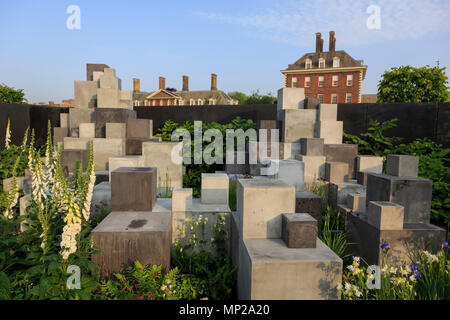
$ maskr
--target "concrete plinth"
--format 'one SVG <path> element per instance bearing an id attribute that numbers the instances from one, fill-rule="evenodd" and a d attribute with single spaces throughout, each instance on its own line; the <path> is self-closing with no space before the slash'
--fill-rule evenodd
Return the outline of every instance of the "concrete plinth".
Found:
<path id="1" fill-rule="evenodd" d="M 171 225 L 171 212 L 169 210 L 164 212 L 122 212 L 112 211 L 92 232 L 92 238 L 95 246 L 97 246 L 101 249 L 101 253 L 92 256 L 92 260 L 98 264 L 108 268 L 112 272 L 119 272 L 124 270 L 136 261 L 138 261 L 144 265 L 161 265 L 166 273 L 170 268 Z"/>
<path id="2" fill-rule="evenodd" d="M 160 137 L 156 137 L 154 138 L 127 138 L 125 144 L 125 149 L 126 155 L 142 155 L 142 144 L 145 142 L 160 142 L 162 141 Z"/>
<path id="3" fill-rule="evenodd" d="M 313 218 L 307 213 L 297 213 L 293 214 L 282 214 L 282 238 L 288 248 L 316 248 L 317 230 L 317 220 Z"/>
<path id="4" fill-rule="evenodd" d="M 242 223 L 241 236 L 244 239 L 281 238 L 281 214 L 288 212 L 295 212 L 295 188 L 280 180 L 263 178 L 261 179 L 239 179 L 237 183 L 237 211 L 239 215 L 239 219 Z"/>
<path id="5" fill-rule="evenodd" d="M 126 123 L 127 137 L 128 138 L 151 138 L 153 134 L 153 121 L 150 119 L 128 119 Z"/>
<path id="6" fill-rule="evenodd" d="M 241 241 L 239 248 L 238 289 L 238 299 L 245 300 L 321 300 L 340 299 L 340 292 L 335 288 L 342 282 L 342 260 L 318 239 L 314 249 L 300 248 L 296 249 L 288 248 L 281 239 L 248 239 Z"/>
<path id="7" fill-rule="evenodd" d="M 347 199 L 350 194 L 354 194 L 365 195 L 367 190 L 366 186 L 360 185 L 356 183 L 350 182 L 344 182 L 340 183 L 332 183 L 328 184 L 327 189 L 328 204 L 333 208 L 337 208 L 338 204 L 347 205 Z"/>
<path id="8" fill-rule="evenodd" d="M 411 262 L 408 257 L 409 252 L 414 249 L 435 250 L 440 243 L 445 240 L 446 234 L 446 230 L 427 223 L 417 224 L 403 223 L 403 230 L 380 230 L 368 223 L 368 216 L 365 211 L 360 213 L 352 213 L 347 216 L 347 229 L 349 232 L 349 240 L 350 244 L 348 250 L 352 255 L 361 257 L 370 265 L 382 265 L 382 252 L 381 245 L 383 241 L 389 244 L 390 248 L 388 258 L 388 262 L 389 266 L 400 266 L 403 264 L 411 265 Z"/>
<path id="9" fill-rule="evenodd" d="M 404 208 L 397 204 L 391 202 L 375 201 L 370 201 L 367 209 L 368 215 L 368 223 L 380 230 L 403 230 Z"/>
<path id="10" fill-rule="evenodd" d="M 126 139 L 126 124 L 124 123 L 106 123 L 105 126 L 106 134 L 106 138 L 109 139 Z"/>
<path id="11" fill-rule="evenodd" d="M 314 137 L 320 138 L 324 139 L 324 144 L 341 144 L 343 137 L 343 121 L 327 120 L 321 120 L 316 123 L 315 128 L 315 132 Z"/>
<path id="12" fill-rule="evenodd" d="M 417 177 L 418 173 L 419 157 L 415 156 L 403 155 L 388 155 L 386 165 L 386 174 L 399 177 Z"/>
<path id="13" fill-rule="evenodd" d="M 316 117 L 316 110 L 304 109 L 292 110 L 294 109 L 287 109 L 278 111 L 278 116 L 282 123 L 281 138 L 283 142 L 298 142 L 302 138 L 315 138 L 314 134 Z"/>
<path id="14" fill-rule="evenodd" d="M 396 203 L 404 207 L 404 223 L 429 223 L 430 219 L 432 192 L 432 181 L 428 179 L 409 177 L 398 177 L 381 174 L 374 174 L 370 173 L 368 177 L 367 192 L 367 196 L 366 200 L 367 204 L 371 201 L 388 201 Z"/>
<path id="15" fill-rule="evenodd" d="M 301 103 L 305 98 L 304 88 L 283 88 L 278 90 L 277 97 L 278 95 L 277 104 L 277 108 L 278 110 L 285 109 L 298 109 L 301 107 Z"/>
<path id="16" fill-rule="evenodd" d="M 348 173 L 348 164 L 343 162 L 326 162 L 325 165 L 325 180 L 334 183 L 339 183 L 343 182 L 348 181 L 349 178 Z"/>
<path id="17" fill-rule="evenodd" d="M 356 157 L 356 169 L 355 167 L 356 172 L 369 172 L 374 173 L 381 174 L 383 169 L 383 157 L 374 156 L 366 155 L 361 155 Z"/>
<path id="18" fill-rule="evenodd" d="M 94 117 L 96 125 L 96 138 L 102 138 L 106 137 L 106 123 L 126 123 L 127 119 L 132 118 L 136 118 L 136 112 L 133 110 L 113 108 L 97 108 L 95 111 Z"/>
<path id="19" fill-rule="evenodd" d="M 76 165 L 76 161 L 77 163 L 77 160 L 82 167 L 84 172 L 86 170 L 89 160 L 89 150 L 83 149 L 64 149 L 61 153 L 61 165 L 63 169 L 63 170 L 67 170 L 67 172 L 74 172 Z"/>
<path id="20" fill-rule="evenodd" d="M 117 211 L 151 211 L 156 204 L 157 184 L 156 180 L 157 172 L 157 168 L 143 167 L 139 168 L 135 167 L 121 167 L 111 172 L 111 190 L 112 210 Z"/>
<path id="21" fill-rule="evenodd" d="M 109 181 L 111 181 L 111 172 L 121 167 L 142 167 L 142 157 L 140 156 L 115 156 L 109 158 L 109 164 L 108 168 L 109 176 Z"/>
<path id="22" fill-rule="evenodd" d="M 318 138 L 303 138 L 301 139 L 300 140 L 300 153 L 301 155 L 310 156 L 323 156 L 324 154 L 324 139 Z"/>
<path id="23" fill-rule="evenodd" d="M 296 191 L 304 191 L 304 163 L 300 161 L 292 159 L 285 160 L 270 160 L 271 164 L 275 169 L 274 175 L 271 175 L 272 178 L 279 179 L 295 187 Z"/>
<path id="24" fill-rule="evenodd" d="M 105 181 L 98 184 L 98 185 L 94 186 L 93 194 L 91 202 L 91 214 L 95 216 L 101 212 L 101 207 L 103 206 L 107 209 L 111 210 L 111 187 L 110 183 Z"/>
<path id="25" fill-rule="evenodd" d="M 229 185 L 229 179 L 227 174 L 215 173 L 214 174 L 202 173 L 201 176 L 201 202 L 204 204 L 224 204 L 228 205 Z"/>
<path id="26" fill-rule="evenodd" d="M 95 123 L 80 123 L 79 126 L 79 137 L 82 138 L 95 138 Z"/>
<path id="27" fill-rule="evenodd" d="M 317 220 L 320 228 L 322 215 L 322 198 L 319 196 L 309 191 L 306 190 L 301 192 L 296 192 L 296 198 L 295 213 L 307 213 Z"/>
<path id="28" fill-rule="evenodd" d="M 354 144 L 324 144 L 324 153 L 327 162 L 344 162 L 348 164 L 348 178 L 353 180 L 354 176 L 355 158 L 357 157 L 358 149 L 358 145 Z"/>
<path id="29" fill-rule="evenodd" d="M 313 182 L 323 178 L 325 178 L 325 164 L 326 160 L 325 156 L 315 156 L 295 155 L 295 159 L 304 162 L 304 182 Z"/>

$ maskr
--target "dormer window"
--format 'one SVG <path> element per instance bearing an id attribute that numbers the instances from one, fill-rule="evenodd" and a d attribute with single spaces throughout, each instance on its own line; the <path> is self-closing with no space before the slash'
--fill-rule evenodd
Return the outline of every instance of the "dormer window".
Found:
<path id="1" fill-rule="evenodd" d="M 198 99 L 197 105 L 204 105 L 204 103 L 203 99 Z"/>
<path id="2" fill-rule="evenodd" d="M 312 63 L 311 59 L 306 59 L 305 64 L 305 69 L 311 69 L 312 67 Z"/>
<path id="3" fill-rule="evenodd" d="M 190 104 L 191 106 L 195 105 L 195 100 L 194 99 L 190 99 Z"/>
<path id="4" fill-rule="evenodd" d="M 319 68 L 325 68 L 325 59 L 321 58 L 319 60 Z"/>
<path id="5" fill-rule="evenodd" d="M 338 57 L 334 57 L 333 60 L 333 67 L 336 68 L 340 67 L 340 59 Z"/>

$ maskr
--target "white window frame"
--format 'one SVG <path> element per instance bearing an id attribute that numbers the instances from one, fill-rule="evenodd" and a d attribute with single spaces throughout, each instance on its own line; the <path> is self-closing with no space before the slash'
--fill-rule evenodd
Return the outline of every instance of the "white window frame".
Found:
<path id="1" fill-rule="evenodd" d="M 348 86 L 352 86 L 353 84 L 353 75 L 347 75 L 346 80 L 347 87 Z"/>
<path id="2" fill-rule="evenodd" d="M 333 75 L 332 78 L 332 87 L 338 87 L 339 81 L 339 76 L 337 75 Z"/>
<path id="3" fill-rule="evenodd" d="M 324 99 L 324 95 L 322 94 L 318 94 L 317 99 L 318 97 L 319 103 L 323 104 Z"/>
<path id="4" fill-rule="evenodd" d="M 331 98 L 330 100 L 332 104 L 337 104 L 338 102 L 338 95 L 334 93 L 332 95 L 331 93 Z M 333 99 L 335 96 L 336 100 L 334 102 Z"/>
<path id="5" fill-rule="evenodd" d="M 324 58 L 320 58 L 319 60 L 318 67 L 321 68 L 325 68 L 325 60 Z"/>
<path id="6" fill-rule="evenodd" d="M 346 98 L 345 102 L 348 103 L 352 103 L 352 93 L 346 93 Z M 350 101 L 348 101 L 349 99 L 350 97 Z"/>
<path id="7" fill-rule="evenodd" d="M 298 88 L 298 81 L 297 77 L 293 77 L 292 80 L 292 87 L 294 88 Z"/>
<path id="8" fill-rule="evenodd" d="M 195 104 L 195 100 L 194 99 L 190 99 L 190 106 L 194 106 Z"/>
<path id="9" fill-rule="evenodd" d="M 311 82 L 311 77 L 305 77 L 305 88 L 310 88 Z"/>
<path id="10" fill-rule="evenodd" d="M 340 58 L 336 57 L 334 57 L 333 60 L 333 67 L 335 68 L 339 68 L 340 66 Z"/>
<path id="11" fill-rule="evenodd" d="M 310 59 L 306 59 L 305 64 L 305 69 L 311 69 L 312 67 L 312 60 Z"/>
<path id="12" fill-rule="evenodd" d="M 322 76 L 319 76 L 318 79 L 318 87 L 324 87 L 324 78 L 326 77 Z M 322 79 L 322 80 L 319 79 L 323 78 Z"/>

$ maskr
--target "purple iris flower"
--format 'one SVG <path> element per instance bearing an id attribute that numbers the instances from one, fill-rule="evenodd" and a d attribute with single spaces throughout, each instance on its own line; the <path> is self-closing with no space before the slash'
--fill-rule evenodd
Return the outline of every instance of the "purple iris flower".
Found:
<path id="1" fill-rule="evenodd" d="M 388 249 L 389 251 L 390 247 L 389 244 L 384 241 L 383 242 L 381 246 L 382 249 Z"/>

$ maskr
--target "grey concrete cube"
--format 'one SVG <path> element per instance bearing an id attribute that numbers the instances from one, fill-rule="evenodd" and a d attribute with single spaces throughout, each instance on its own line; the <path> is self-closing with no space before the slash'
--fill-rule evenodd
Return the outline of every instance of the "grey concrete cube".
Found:
<path id="1" fill-rule="evenodd" d="M 295 213 L 291 214 L 282 214 L 282 238 L 283 240 L 289 248 L 315 248 L 317 240 L 317 220 L 312 217 L 306 213 Z"/>
<path id="2" fill-rule="evenodd" d="M 152 211 L 156 203 L 157 187 L 157 168 L 153 167 L 121 167 L 111 172 L 111 205 L 113 211 Z"/>
<path id="3" fill-rule="evenodd" d="M 106 123 L 124 123 L 130 118 L 136 118 L 136 112 L 133 110 L 113 108 L 97 108 L 95 110 L 94 117 L 96 125 L 96 138 L 106 138 Z"/>
<path id="4" fill-rule="evenodd" d="M 149 119 L 137 119 L 129 118 L 131 119 L 127 119 L 126 126 L 126 130 L 127 138 L 151 138 L 153 133 L 153 121 Z"/>
<path id="5" fill-rule="evenodd" d="M 348 164 L 348 178 L 351 179 L 354 177 L 355 160 L 357 156 L 358 152 L 358 145 L 354 144 L 324 144 L 324 153 L 327 162 L 344 162 Z"/>
<path id="6" fill-rule="evenodd" d="M 366 204 L 372 201 L 387 201 L 394 202 L 404 207 L 404 223 L 429 223 L 430 217 L 432 194 L 432 181 L 428 179 L 408 177 L 398 177 L 389 175 L 369 173 L 368 178 Z"/>
<path id="7" fill-rule="evenodd" d="M 63 169 L 67 172 L 73 172 L 76 166 L 76 165 L 77 160 L 82 166 L 84 172 L 85 171 L 87 167 L 89 160 L 89 150 L 81 149 L 63 149 L 61 155 L 61 165 Z"/>
<path id="8" fill-rule="evenodd" d="M 417 177 L 418 173 L 419 157 L 415 156 L 403 155 L 388 155 L 387 157 L 386 170 L 386 174 L 399 177 Z"/>
<path id="9" fill-rule="evenodd" d="M 315 156 L 323 156 L 324 152 L 324 139 L 318 138 L 303 138 L 301 139 L 300 140 L 300 152 L 302 155 Z"/>
<path id="10" fill-rule="evenodd" d="M 144 265 L 161 265 L 163 270 L 166 272 L 170 269 L 170 249 L 172 240 L 171 231 L 171 214 L 170 210 L 161 210 L 161 212 L 128 212 L 112 211 L 92 232 L 92 238 L 95 246 L 100 247 L 101 253 L 92 256 L 92 260 L 98 264 L 107 268 L 112 272 L 119 272 L 124 270 L 136 261 L 138 261 Z"/>
<path id="11" fill-rule="evenodd" d="M 335 183 L 344 182 L 348 180 L 349 179 L 348 168 L 348 164 L 344 162 L 326 162 L 325 165 L 325 180 L 331 182 Z"/>

